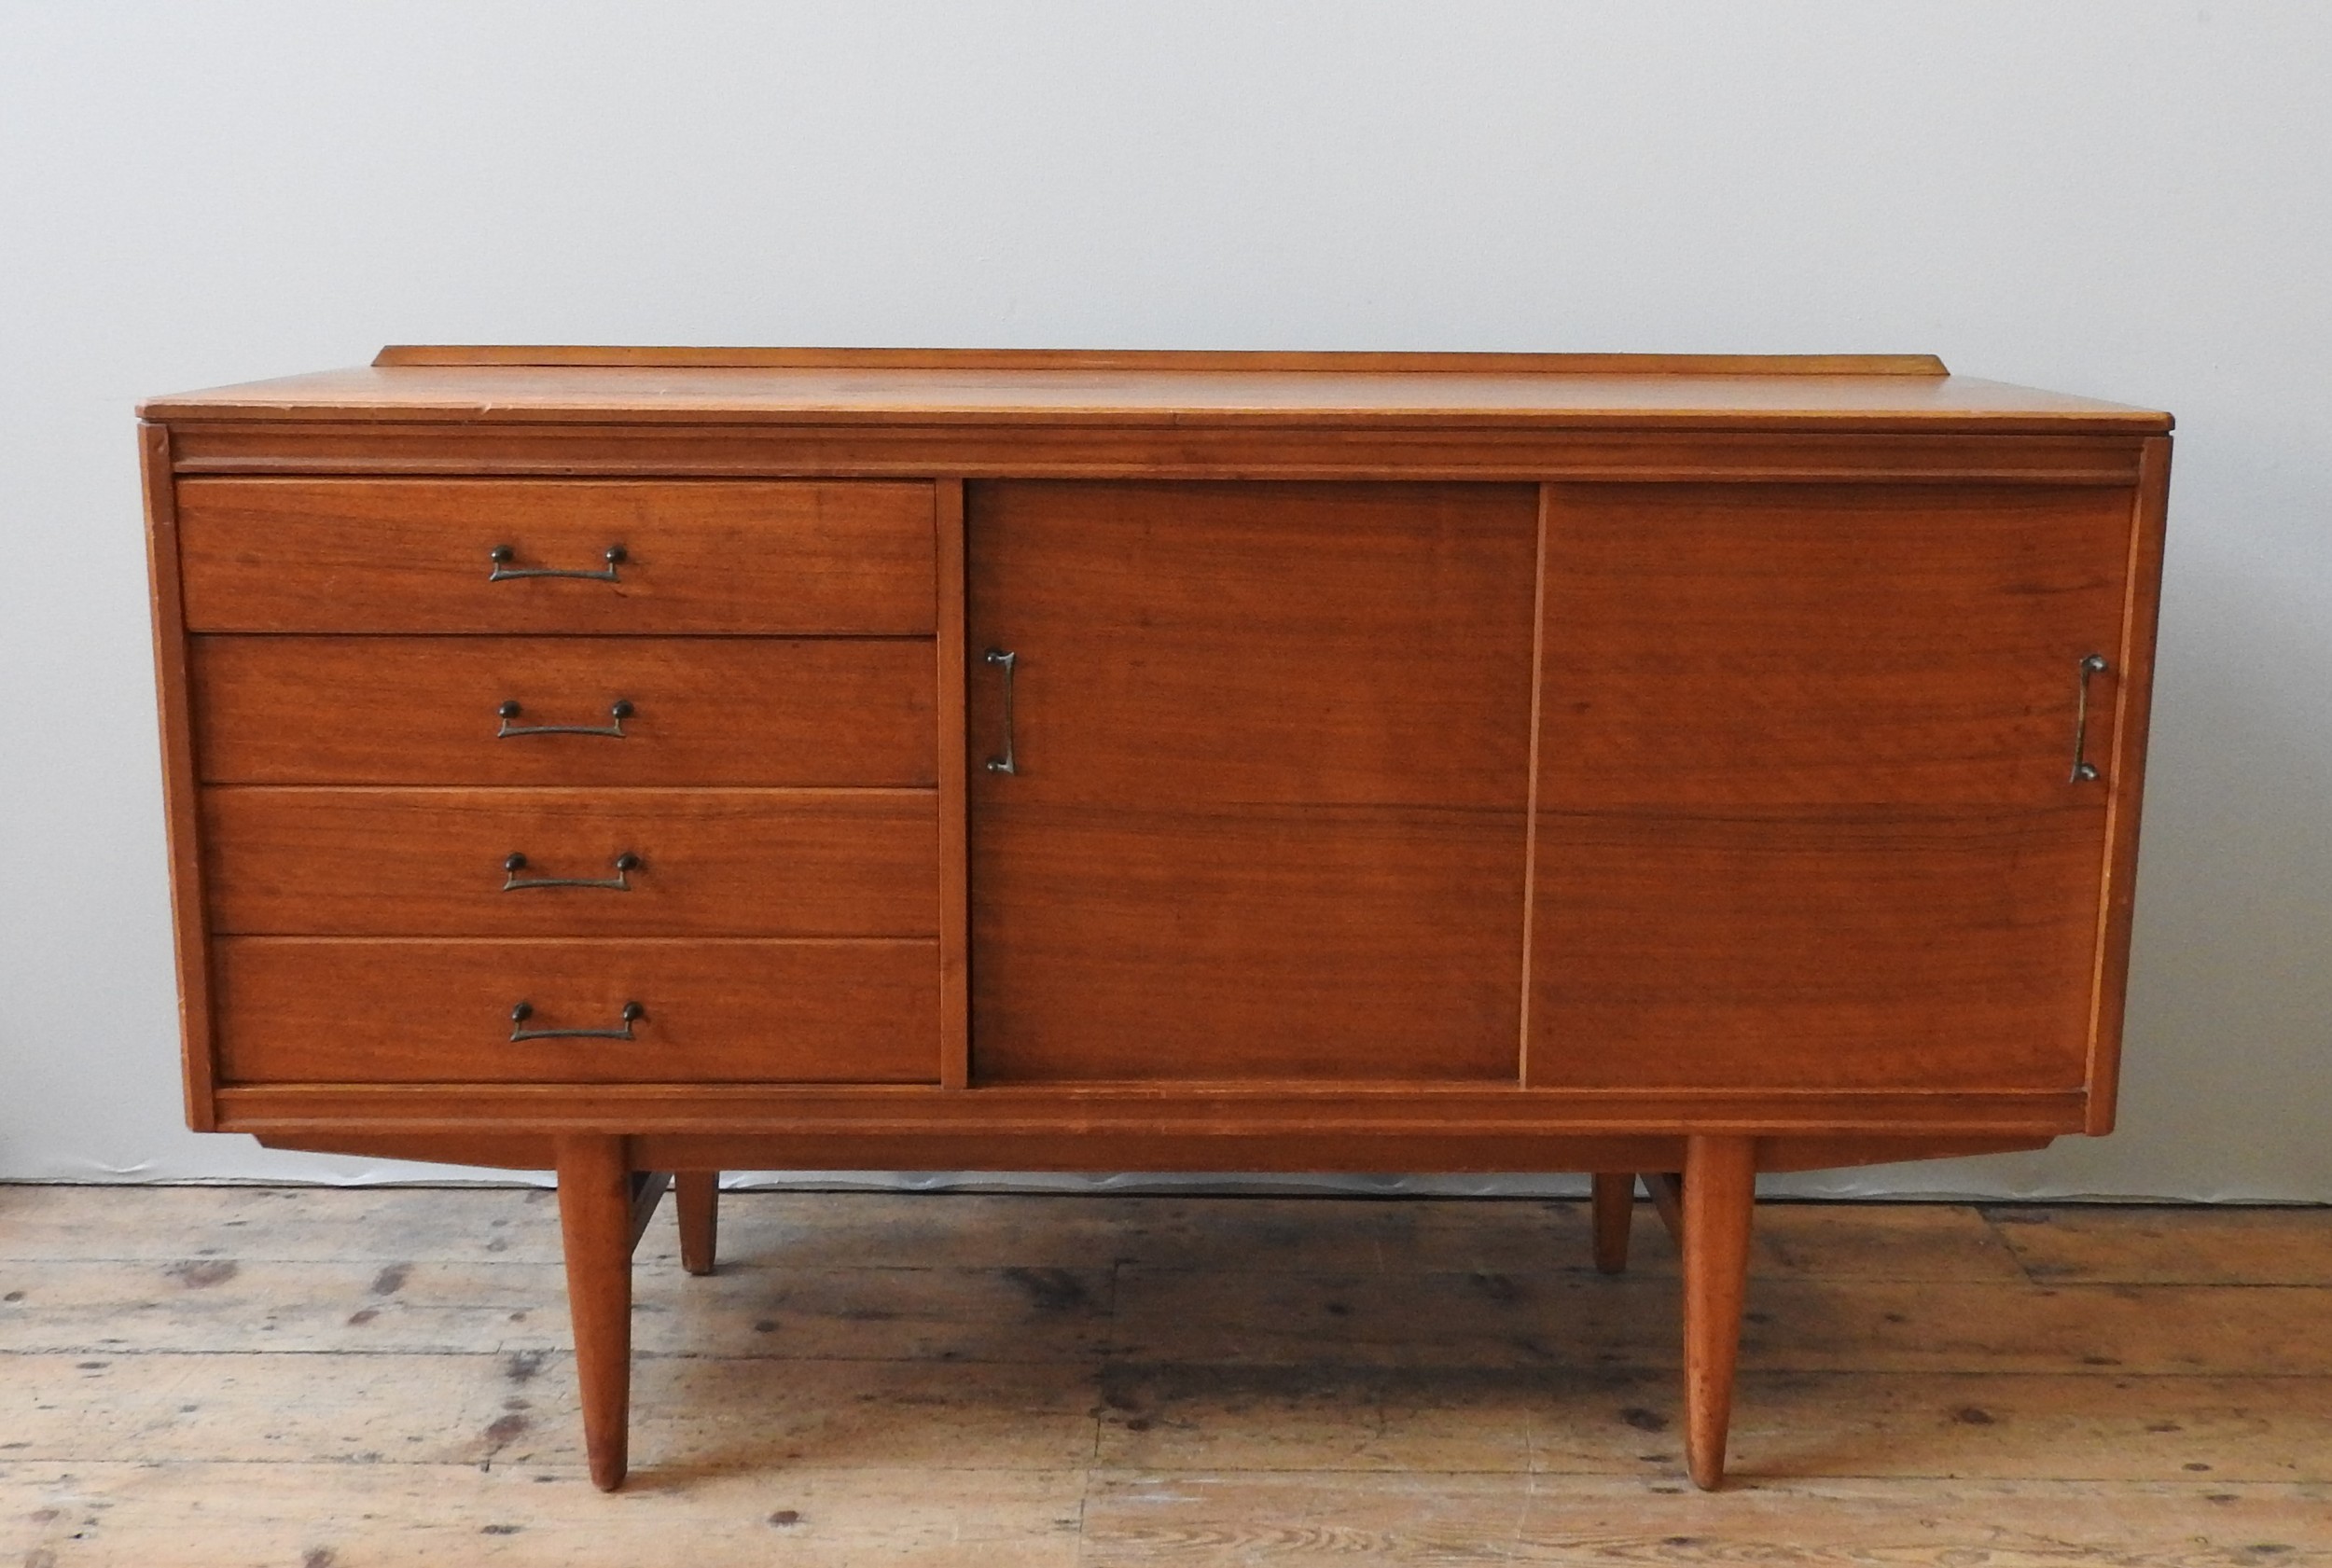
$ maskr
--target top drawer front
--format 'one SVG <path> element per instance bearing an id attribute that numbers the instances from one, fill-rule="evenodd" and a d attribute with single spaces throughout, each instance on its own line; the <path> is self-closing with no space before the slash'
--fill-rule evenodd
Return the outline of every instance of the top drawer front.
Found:
<path id="1" fill-rule="evenodd" d="M 935 490 L 926 483 L 197 479 L 177 486 L 185 618 L 189 631 L 838 634 L 929 635 L 935 629 Z M 521 575 L 548 571 L 607 576 Z"/>

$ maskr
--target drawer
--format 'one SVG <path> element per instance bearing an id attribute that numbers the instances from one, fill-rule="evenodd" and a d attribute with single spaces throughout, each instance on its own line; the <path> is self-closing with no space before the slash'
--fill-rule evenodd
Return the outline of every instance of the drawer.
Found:
<path id="1" fill-rule="evenodd" d="M 192 631 L 671 632 L 931 634 L 935 628 L 935 491 L 928 483 L 218 479 L 184 480 L 175 492 L 186 624 Z"/>
<path id="2" fill-rule="evenodd" d="M 244 937 L 225 938 L 215 948 L 217 1034 L 222 1077 L 230 1082 L 934 1082 L 938 1075 L 938 976 L 936 942 L 918 940 L 367 941 Z M 629 1039 L 571 1035 L 513 1041 L 514 1031 L 621 1030 L 627 1003 L 640 1006 Z M 513 1024 L 514 1007 L 529 1003 L 527 1018 Z"/>
<path id="3" fill-rule="evenodd" d="M 354 936 L 934 936 L 937 930 L 937 808 L 934 792 L 911 790 L 575 790 L 371 789 L 211 786 L 201 796 L 212 929 L 222 933 Z"/>
<path id="4" fill-rule="evenodd" d="M 412 785 L 808 785 L 932 786 L 936 769 L 935 644 L 912 640 L 206 636 L 189 638 L 198 770 L 207 783 Z"/>

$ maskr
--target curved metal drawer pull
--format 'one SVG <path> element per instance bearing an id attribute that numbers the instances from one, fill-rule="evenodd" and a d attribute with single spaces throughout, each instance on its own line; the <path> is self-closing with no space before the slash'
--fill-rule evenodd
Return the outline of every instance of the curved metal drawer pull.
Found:
<path id="1" fill-rule="evenodd" d="M 635 1001 L 626 1001 L 620 1012 L 620 1027 L 610 1029 L 584 1029 L 558 1028 L 528 1030 L 521 1026 L 534 1012 L 531 1002 L 521 1000 L 512 1007 L 509 1015 L 513 1025 L 509 1039 L 513 1043 L 551 1038 L 584 1038 L 634 1040 L 633 1023 L 645 1020 L 645 1008 Z"/>
<path id="2" fill-rule="evenodd" d="M 637 854 L 627 852 L 615 856 L 612 864 L 617 875 L 611 879 L 542 878 L 521 880 L 517 874 L 530 864 L 525 853 L 514 852 L 503 863 L 507 880 L 501 890 L 505 892 L 549 888 L 587 888 L 626 892 L 632 891 L 627 876 L 632 870 L 642 868 L 643 862 Z"/>
<path id="3" fill-rule="evenodd" d="M 627 738 L 622 722 L 635 714 L 634 705 L 629 700 L 618 700 L 608 708 L 612 722 L 604 726 L 552 725 L 513 725 L 510 721 L 523 714 L 522 704 L 514 700 L 505 700 L 495 710 L 502 722 L 493 738 L 552 734 L 589 735 L 620 739 Z"/>
<path id="4" fill-rule="evenodd" d="M 2100 777 L 2099 770 L 2086 759 L 2086 734 L 2089 718 L 2090 680 L 2093 675 L 2104 673 L 2110 668 L 2108 660 L 2101 654 L 2091 653 L 2079 661 L 2076 703 L 2076 719 L 2073 748 L 2073 762 L 2068 783 L 2092 782 Z"/>
<path id="5" fill-rule="evenodd" d="M 1014 690 L 1017 656 L 1015 652 L 992 647 L 984 653 L 984 662 L 1001 668 L 1003 675 L 1002 692 L 1004 748 L 1001 756 L 988 758 L 984 765 L 988 771 L 1005 774 L 1016 774 L 1014 730 Z"/>
<path id="6" fill-rule="evenodd" d="M 620 581 L 618 568 L 629 559 L 624 546 L 612 544 L 603 552 L 604 569 L 590 570 L 511 566 L 509 562 L 516 557 L 513 547 L 504 544 L 493 547 L 488 554 L 491 562 L 490 582 L 529 578 L 571 578 L 616 583 Z"/>

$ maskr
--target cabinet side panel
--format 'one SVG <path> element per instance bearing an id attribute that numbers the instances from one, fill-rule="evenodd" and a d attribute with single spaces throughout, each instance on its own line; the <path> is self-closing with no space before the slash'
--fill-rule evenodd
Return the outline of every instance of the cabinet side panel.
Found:
<path id="1" fill-rule="evenodd" d="M 2160 436 L 2146 442 L 2136 493 L 2116 702 L 2113 749 L 2105 775 L 2109 789 L 2106 861 L 2088 1074 L 2089 1111 L 2084 1131 L 2094 1135 L 2111 1132 L 2115 1122 L 2134 898 L 2141 809 L 2165 540 L 2172 438 Z"/>
<path id="2" fill-rule="evenodd" d="M 140 449 L 147 522 L 147 542 L 166 826 L 168 839 L 187 1119 L 193 1131 L 211 1131 L 215 1127 L 215 1074 L 198 790 L 191 725 L 170 432 L 166 426 L 146 423 L 140 428 Z"/>

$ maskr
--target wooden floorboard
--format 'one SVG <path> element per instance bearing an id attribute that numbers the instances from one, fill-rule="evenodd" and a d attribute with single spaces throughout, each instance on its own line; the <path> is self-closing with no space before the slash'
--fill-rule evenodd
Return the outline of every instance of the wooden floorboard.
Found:
<path id="1" fill-rule="evenodd" d="M 2332 1548 L 2332 1492 L 2302 1486 L 2226 1487 L 2154 1483 L 2010 1482 L 1891 1484 L 1855 1479 L 1743 1487 L 1714 1495 L 1602 1478 L 1323 1474 L 1104 1474 L 1090 1487 L 1082 1518 L 1087 1564 L 1344 1565 L 1365 1561 L 1444 1564 L 1624 1562 L 1816 1565 L 1925 1562 L 1993 1568 L 2061 1568 L 2067 1564 L 2203 1565 L 2321 1562 Z"/>
<path id="2" fill-rule="evenodd" d="M 1582 1204 L 1539 1201 L 730 1193 L 717 1276 L 682 1275 L 672 1219 L 660 1215 L 640 1248 L 632 1483 L 604 1498 L 584 1481 L 552 1201 L 527 1189 L 0 1186 L 0 1568 L 109 1563 L 576 1563 L 1289 1564 L 1621 1561 L 1998 1565 L 2332 1563 L 2332 1211 L 1772 1204 L 1761 1212 L 1733 1448 L 1735 1487 L 1702 1497 L 1681 1481 L 1673 1248 L 1640 1211 L 1631 1273 L 1594 1274 Z"/>

